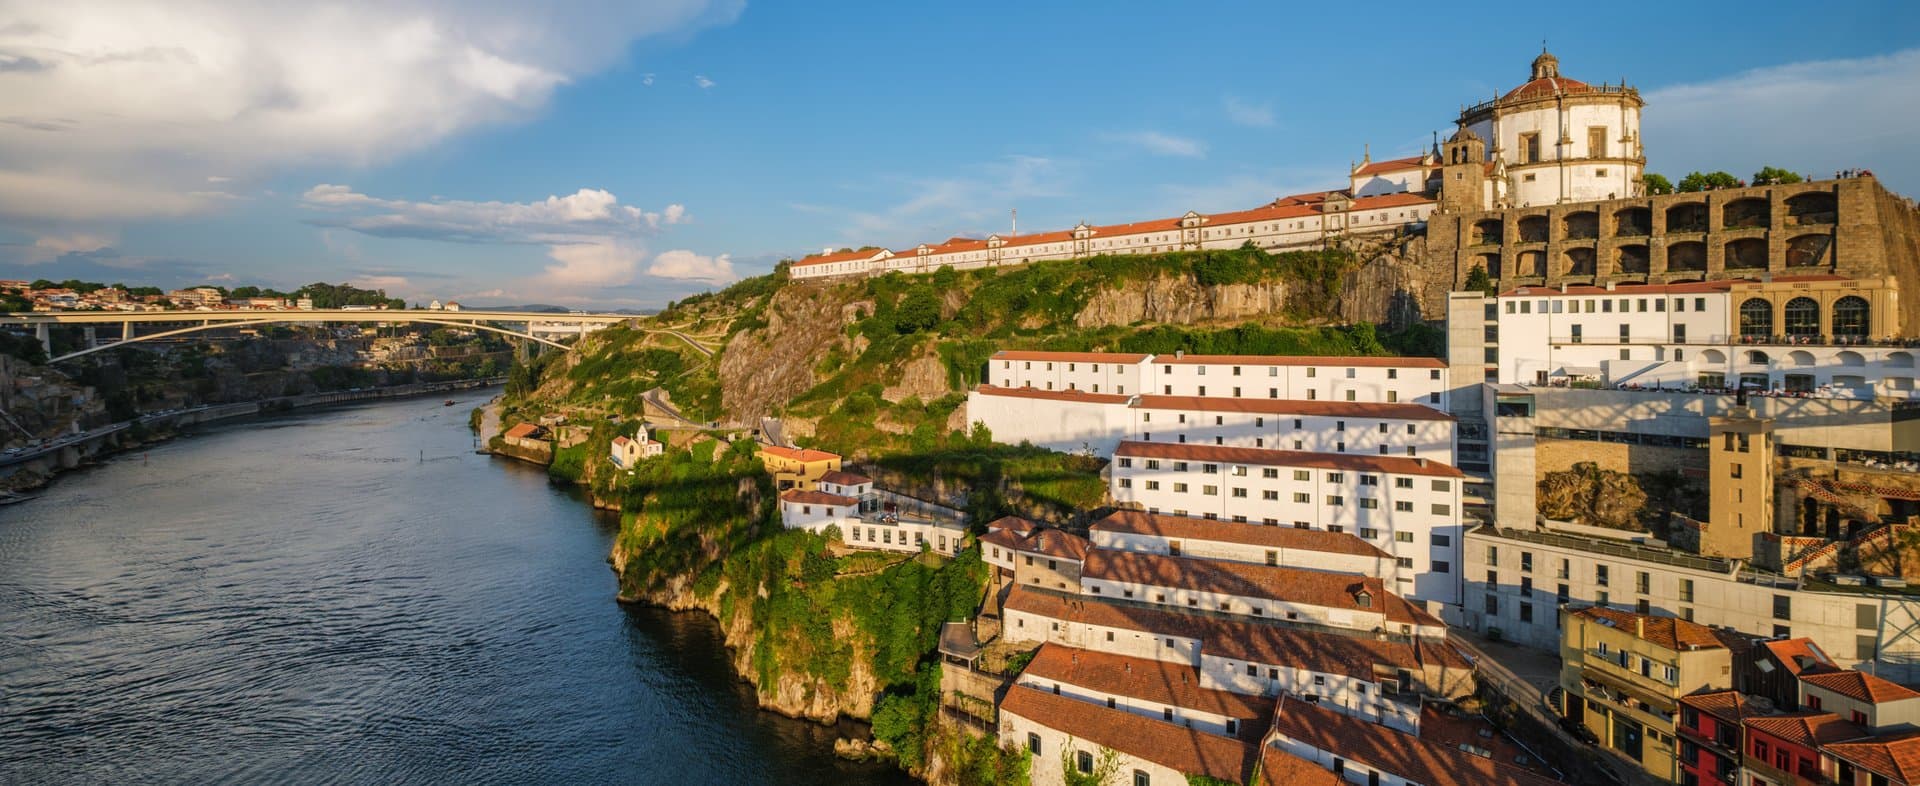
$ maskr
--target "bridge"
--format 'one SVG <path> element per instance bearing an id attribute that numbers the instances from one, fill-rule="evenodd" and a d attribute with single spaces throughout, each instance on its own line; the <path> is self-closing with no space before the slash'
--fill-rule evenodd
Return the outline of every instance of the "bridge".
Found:
<path id="1" fill-rule="evenodd" d="M 571 348 L 554 338 L 579 335 L 633 319 L 631 315 L 584 313 L 558 313 L 468 310 L 452 311 L 408 309 L 367 310 L 359 309 L 318 309 L 310 310 L 154 311 L 129 312 L 89 311 L 18 313 L 0 315 L 0 328 L 31 329 L 49 353 L 49 363 L 68 360 L 127 344 L 181 336 L 211 330 L 271 324 L 399 322 L 442 325 L 482 330 L 529 340 L 564 350 Z M 101 325 L 119 326 L 120 339 L 103 345 L 91 339 L 83 349 L 54 357 L 50 330 L 55 326 L 84 326 L 90 340 Z M 710 350 L 682 334 L 668 330 L 672 334 L 703 352 Z M 137 329 L 140 325 L 161 327 L 158 331 L 141 334 Z M 525 326 L 517 331 L 501 324 Z"/>

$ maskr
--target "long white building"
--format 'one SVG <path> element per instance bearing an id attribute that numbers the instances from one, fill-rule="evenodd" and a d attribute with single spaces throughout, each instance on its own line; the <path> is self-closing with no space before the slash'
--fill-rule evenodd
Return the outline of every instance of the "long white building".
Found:
<path id="1" fill-rule="evenodd" d="M 1158 513 L 1352 534 L 1394 556 L 1398 571 L 1393 577 L 1395 591 L 1417 600 L 1445 604 L 1458 603 L 1461 538 L 1465 531 L 1461 501 L 1463 474 L 1451 466 L 1429 459 L 1353 454 L 1337 454 L 1128 441 L 1118 445 L 1110 471 L 1110 496 L 1117 504 Z"/>
<path id="2" fill-rule="evenodd" d="M 1409 357 L 1237 355 L 1093 353 L 1002 350 L 989 359 L 986 381 L 991 387 L 1121 394 L 1149 394 L 1184 397 L 1422 404 L 1441 411 L 1448 410 L 1448 366 L 1437 358 Z"/>

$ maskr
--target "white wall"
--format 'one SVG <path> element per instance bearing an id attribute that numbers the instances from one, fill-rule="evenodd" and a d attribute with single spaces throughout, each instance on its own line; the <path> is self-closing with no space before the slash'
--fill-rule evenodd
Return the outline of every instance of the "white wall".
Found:
<path id="1" fill-rule="evenodd" d="M 968 424 L 985 424 L 996 441 L 1008 444 L 1026 442 L 1060 452 L 1103 456 L 1111 454 L 1126 431 L 1129 418 L 1125 401 L 1092 401 L 1024 395 L 1017 391 L 984 391 L 976 388 L 968 393 L 966 416 Z"/>

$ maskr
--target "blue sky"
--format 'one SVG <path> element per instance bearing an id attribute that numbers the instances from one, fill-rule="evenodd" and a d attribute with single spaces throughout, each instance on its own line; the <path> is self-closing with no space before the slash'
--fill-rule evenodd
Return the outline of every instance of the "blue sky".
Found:
<path id="1" fill-rule="evenodd" d="M 1648 100 L 1643 136 L 1654 172 L 1724 168 L 1743 177 L 1767 163 L 1825 176 L 1842 167 L 1868 167 L 1900 193 L 1920 193 L 1920 10 L 1909 2 L 1841 4 L 1809 14 L 1803 4 L 1650 4 L 1524 21 L 1421 5 L 1377 4 L 1365 13 L 1254 2 L 1196 6 L 1048 3 L 737 3 L 726 0 L 571 0 L 546 4 L 412 0 L 348 4 L 138 2 L 101 10 L 1 1 L 0 68 L 0 276 L 101 279 L 175 286 L 210 280 L 289 287 L 316 280 L 352 281 L 415 299 L 650 308 L 827 246 L 909 244 L 1004 230 L 1015 207 L 1024 231 L 1252 207 L 1283 194 L 1337 186 L 1366 143 L 1378 158 L 1413 154 L 1466 105 L 1517 85 L 1544 37 L 1570 78 L 1636 84 Z"/>

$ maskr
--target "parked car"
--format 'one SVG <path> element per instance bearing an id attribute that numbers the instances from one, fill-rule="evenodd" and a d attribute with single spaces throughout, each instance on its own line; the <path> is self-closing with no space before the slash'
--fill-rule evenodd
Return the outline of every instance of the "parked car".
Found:
<path id="1" fill-rule="evenodd" d="M 1595 733 L 1584 724 L 1574 719 L 1562 717 L 1559 721 L 1559 725 L 1564 731 L 1577 740 L 1588 745 L 1597 745 L 1599 741 Z"/>

